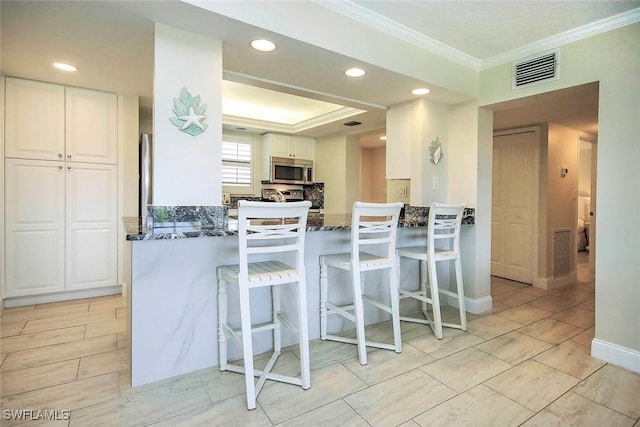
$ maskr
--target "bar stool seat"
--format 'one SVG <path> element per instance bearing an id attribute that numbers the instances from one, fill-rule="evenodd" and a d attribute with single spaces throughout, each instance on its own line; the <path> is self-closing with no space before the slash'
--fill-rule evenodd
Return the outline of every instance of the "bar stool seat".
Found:
<path id="1" fill-rule="evenodd" d="M 304 241 L 308 211 L 311 203 L 307 201 L 283 203 L 242 201 L 238 205 L 239 264 L 217 267 L 218 293 L 218 333 L 220 370 L 244 373 L 248 409 L 255 409 L 257 397 L 267 379 L 301 386 L 304 390 L 310 388 L 310 372 L 305 270 L 304 263 Z M 271 372 L 281 352 L 282 342 L 281 328 L 282 324 L 298 335 L 300 354 L 300 377 L 286 376 Z M 261 287 L 271 287 L 271 321 L 259 324 L 252 324 L 250 290 Z M 273 352 L 264 370 L 254 370 L 252 333 L 273 330 Z M 294 325 L 281 310 L 281 286 L 290 283 L 297 285 L 297 306 L 298 326 Z M 228 323 L 228 284 L 238 286 L 240 305 L 241 328 L 232 328 Z M 243 351 L 243 367 L 228 363 L 227 340 L 232 339 Z M 289 264 L 282 260 L 285 253 L 290 253 L 294 261 Z M 255 256 L 275 258 L 274 259 L 249 261 Z M 259 377 L 258 383 L 254 383 L 254 377 Z"/>
<path id="2" fill-rule="evenodd" d="M 401 341 L 397 276 L 397 266 L 395 252 L 397 224 L 402 203 L 371 203 L 355 202 L 352 213 L 351 238 L 351 253 L 324 255 L 320 257 L 320 271 L 321 299 L 320 303 L 321 321 L 321 340 L 330 340 L 358 345 L 359 364 L 367 364 L 366 346 L 368 346 L 401 352 Z M 394 343 L 392 344 L 366 340 L 364 322 L 364 301 L 392 315 Z M 329 301 L 328 267 L 351 271 L 353 303 L 339 305 Z M 385 269 L 389 271 L 389 290 L 390 306 L 364 293 L 364 272 Z M 356 327 L 356 339 L 328 333 L 327 318 L 334 313 L 354 323 Z M 371 247 L 380 245 L 379 251 L 382 255 L 364 251 L 364 247 Z M 333 283 L 334 288 L 343 284 Z"/>
<path id="3" fill-rule="evenodd" d="M 400 299 L 411 298 L 421 301 L 424 319 L 403 316 L 399 319 L 403 321 L 426 324 L 430 325 L 437 339 L 443 339 L 443 327 L 457 328 L 466 331 L 467 325 L 460 252 L 460 231 L 465 205 L 460 205 L 434 203 L 430 206 L 427 231 L 427 246 L 400 248 L 397 251 L 399 266 L 401 257 L 420 261 L 420 288 L 416 290 L 409 290 L 399 287 Z M 436 264 L 444 261 L 455 261 L 456 292 L 446 289 L 439 289 Z M 460 323 L 450 323 L 442 322 L 440 303 L 440 294 L 457 299 Z M 432 305 L 433 317 L 428 314 L 428 305 Z M 449 248 L 441 248 L 448 244 Z M 427 276 L 429 285 L 427 287 Z"/>

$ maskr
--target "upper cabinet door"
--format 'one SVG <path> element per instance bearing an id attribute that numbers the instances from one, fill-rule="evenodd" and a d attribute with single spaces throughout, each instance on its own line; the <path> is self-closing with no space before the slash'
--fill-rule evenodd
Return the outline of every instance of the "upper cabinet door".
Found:
<path id="1" fill-rule="evenodd" d="M 315 139 L 307 137 L 292 137 L 292 146 L 294 157 L 300 159 L 311 160 L 315 160 Z"/>
<path id="2" fill-rule="evenodd" d="M 110 164 L 117 164 L 117 94 L 84 89 L 67 87 L 66 92 L 66 161 Z"/>
<path id="3" fill-rule="evenodd" d="M 5 156 L 9 158 L 16 158 L 50 160 L 62 160 L 65 153 L 65 94 L 63 86 L 27 80 L 6 77 L 5 112 Z"/>
<path id="4" fill-rule="evenodd" d="M 293 153 L 291 151 L 291 136 L 276 134 L 269 134 L 268 140 L 270 144 L 270 155 L 274 157 L 293 157 Z"/>

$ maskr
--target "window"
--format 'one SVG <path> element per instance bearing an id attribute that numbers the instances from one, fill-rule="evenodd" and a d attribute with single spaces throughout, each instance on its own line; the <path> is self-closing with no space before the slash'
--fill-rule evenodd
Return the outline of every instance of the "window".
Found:
<path id="1" fill-rule="evenodd" d="M 223 191 L 243 194 L 254 193 L 254 188 L 253 181 L 254 177 L 253 158 L 253 149 L 254 139 L 250 137 L 246 137 L 233 135 L 223 135 L 222 150 L 222 177 Z"/>

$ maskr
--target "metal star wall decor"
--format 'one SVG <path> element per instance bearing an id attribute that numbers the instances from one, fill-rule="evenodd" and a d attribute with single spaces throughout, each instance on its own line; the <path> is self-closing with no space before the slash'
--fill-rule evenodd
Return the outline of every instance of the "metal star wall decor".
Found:
<path id="1" fill-rule="evenodd" d="M 169 118 L 170 122 L 180 130 L 193 136 L 196 136 L 204 132 L 209 125 L 205 124 L 207 104 L 200 105 L 201 100 L 201 96 L 192 96 L 184 86 L 180 91 L 180 96 L 173 99 L 173 112 L 175 116 Z"/>

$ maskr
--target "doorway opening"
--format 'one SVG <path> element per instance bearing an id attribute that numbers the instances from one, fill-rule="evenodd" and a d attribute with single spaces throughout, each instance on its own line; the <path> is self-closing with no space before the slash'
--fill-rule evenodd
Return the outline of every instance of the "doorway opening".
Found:
<path id="1" fill-rule="evenodd" d="M 596 185 L 597 166 L 596 157 L 597 149 L 599 84 L 595 82 L 496 104 L 490 107 L 494 114 L 494 157 L 492 217 L 499 219 L 495 210 L 508 214 L 500 195 L 508 194 L 511 198 L 511 218 L 505 218 L 503 224 L 492 224 L 492 275 L 531 284 L 537 287 L 548 289 L 561 286 L 576 281 L 581 273 L 586 270 L 584 261 L 588 260 L 588 270 L 593 274 L 595 269 Z M 535 167 L 536 186 L 533 190 L 534 204 L 523 198 L 530 197 L 529 191 L 520 191 L 517 183 L 511 182 L 513 175 L 503 173 L 498 169 L 504 166 L 504 162 L 496 164 L 496 152 L 505 151 L 505 137 L 498 143 L 495 137 L 517 132 L 512 130 L 531 128 L 540 129 L 540 135 L 535 142 L 537 149 L 526 152 Z M 507 247 L 516 262 L 511 270 L 498 267 L 494 268 L 494 259 L 499 255 L 498 249 Z M 517 271 L 517 264 L 532 264 L 532 280 L 510 275 L 509 271 Z M 529 215 L 533 215 L 534 224 L 530 228 L 533 232 L 522 235 L 514 234 L 524 229 L 516 225 Z M 507 184 L 506 190 L 495 191 L 499 178 Z M 590 151 L 587 161 L 586 154 L 587 145 Z M 589 239 L 588 248 L 582 239 Z M 520 163 L 530 161 L 519 157 Z M 515 226 L 504 228 L 510 223 Z"/>

